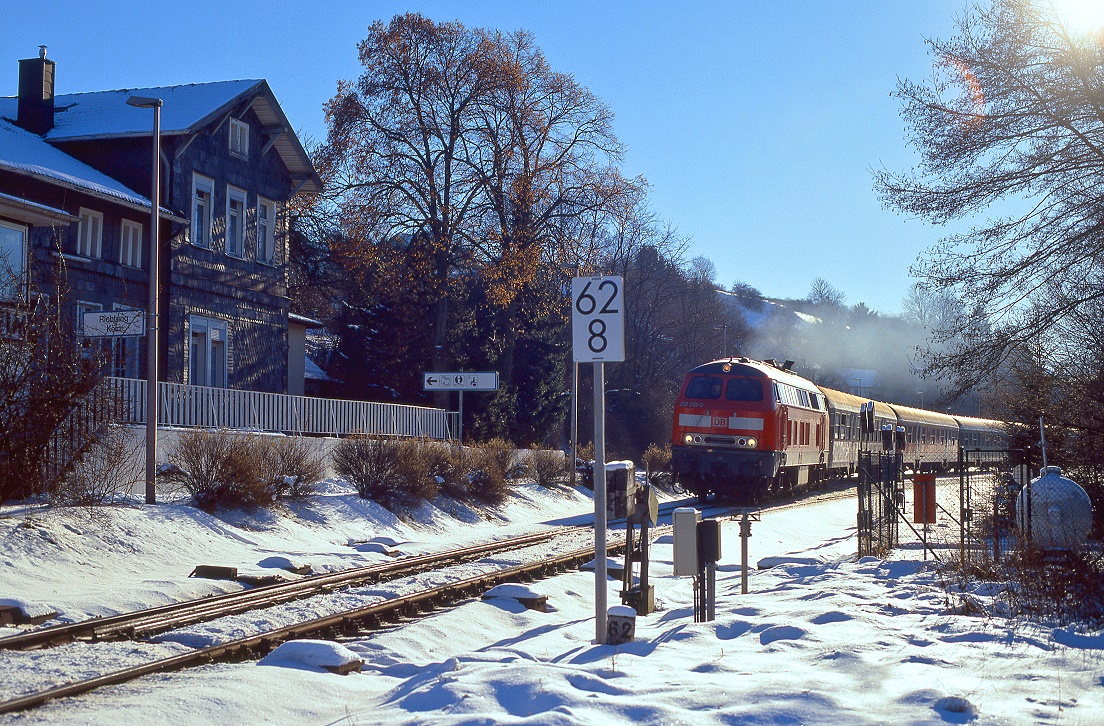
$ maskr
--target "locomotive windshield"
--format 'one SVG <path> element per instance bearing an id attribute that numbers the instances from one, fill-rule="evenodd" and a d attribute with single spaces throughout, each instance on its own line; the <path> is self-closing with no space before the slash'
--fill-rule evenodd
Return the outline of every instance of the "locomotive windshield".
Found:
<path id="1" fill-rule="evenodd" d="M 756 402 L 763 400 L 763 389 L 761 381 L 752 379 L 742 378 L 733 378 L 728 381 L 726 392 L 726 399 L 732 401 Z"/>
<path id="2" fill-rule="evenodd" d="M 721 394 L 722 386 L 722 381 L 720 378 L 701 376 L 694 376 L 687 387 L 685 397 L 692 399 L 719 399 Z"/>

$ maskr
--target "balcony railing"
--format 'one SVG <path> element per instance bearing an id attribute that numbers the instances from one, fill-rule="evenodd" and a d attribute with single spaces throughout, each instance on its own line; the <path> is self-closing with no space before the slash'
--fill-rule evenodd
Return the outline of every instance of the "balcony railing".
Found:
<path id="1" fill-rule="evenodd" d="M 339 436 L 357 433 L 417 437 L 446 440 L 455 437 L 458 421 L 458 413 L 430 407 L 319 398 L 159 382 L 158 387 L 158 425 L 163 426 L 213 428 Z M 107 383 L 119 401 L 123 423 L 143 425 L 146 421 L 146 380 L 108 377 Z"/>

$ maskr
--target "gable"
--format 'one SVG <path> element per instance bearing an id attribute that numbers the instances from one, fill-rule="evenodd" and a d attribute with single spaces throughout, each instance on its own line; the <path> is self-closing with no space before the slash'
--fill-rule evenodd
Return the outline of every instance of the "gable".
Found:
<path id="1" fill-rule="evenodd" d="M 127 106 L 126 101 L 130 96 L 144 96 L 162 99 L 161 136 L 189 136 L 222 124 L 229 115 L 240 115 L 250 107 L 258 117 L 267 137 L 292 176 L 306 192 L 320 192 L 321 183 L 306 153 L 265 80 L 241 80 L 55 95 L 54 127 L 43 138 L 53 143 L 150 136 L 153 116 L 148 109 Z M 11 119 L 17 115 L 17 98 L 4 96 L 0 101 L 0 116 Z"/>

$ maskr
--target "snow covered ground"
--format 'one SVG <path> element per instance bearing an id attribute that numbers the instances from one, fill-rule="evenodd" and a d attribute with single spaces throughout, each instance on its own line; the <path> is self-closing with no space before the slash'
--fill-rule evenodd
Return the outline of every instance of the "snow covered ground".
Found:
<path id="1" fill-rule="evenodd" d="M 653 548 L 652 576 L 663 610 L 637 620 L 636 641 L 618 647 L 593 644 L 593 573 L 569 573 L 529 586 L 548 598 L 549 612 L 529 611 L 510 599 L 474 600 L 420 621 L 342 642 L 341 661 L 364 660 L 361 670 L 342 677 L 318 666 L 324 654 L 310 647 L 259 663 L 221 664 L 136 681 L 5 718 L 14 723 L 329 723 L 333 724 L 480 723 L 594 724 L 599 723 L 1104 723 L 1104 637 L 1027 622 L 954 614 L 933 570 L 904 553 L 890 560 L 855 560 L 854 498 L 766 512 L 753 529 L 750 559 L 781 563 L 750 575 L 751 594 L 740 595 L 738 526 L 725 522 L 716 621 L 693 623 L 690 579 L 672 577 L 670 536 L 660 535 Z M 535 523 L 567 520 L 589 508 L 589 500 L 574 491 L 549 494 L 529 486 L 500 511 L 457 510 L 460 520 L 427 505 L 410 523 L 399 522 L 332 485 L 330 492 L 299 512 L 260 518 L 216 518 L 176 506 L 120 510 L 106 523 L 77 524 L 76 513 L 0 511 L 0 594 L 53 606 L 70 618 L 196 595 L 197 589 L 234 586 L 181 578 L 195 563 L 252 565 L 275 554 L 309 561 L 317 570 L 387 557 L 350 548 L 348 540 L 410 540 L 398 549 L 421 552 L 536 528 Z M 0 653 L 0 674 L 45 668 L 46 650 L 40 660 Z M 74 660 L 105 658 L 91 645 L 73 651 Z M 182 648 L 178 641 L 154 646 L 115 644 L 112 648 Z M 616 604 L 619 583 L 610 582 L 609 601 Z"/>

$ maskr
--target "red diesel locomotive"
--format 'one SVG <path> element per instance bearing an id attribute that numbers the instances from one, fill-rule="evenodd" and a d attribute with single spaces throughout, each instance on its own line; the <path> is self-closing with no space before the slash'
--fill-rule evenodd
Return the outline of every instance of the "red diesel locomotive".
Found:
<path id="1" fill-rule="evenodd" d="M 882 430 L 900 431 L 903 463 L 914 471 L 944 471 L 955 467 L 959 446 L 999 450 L 1007 447 L 1007 435 L 1000 421 L 949 415 L 901 405 L 866 400 L 843 392 L 820 387 L 788 370 L 789 366 L 732 357 L 698 366 L 687 374 L 675 403 L 672 440 L 672 470 L 678 483 L 701 498 L 713 493 L 752 502 L 769 492 L 801 487 L 827 476 L 846 476 L 856 472 L 859 448 L 881 447 Z M 872 407 L 873 426 L 861 426 L 863 408 Z"/>
<path id="2" fill-rule="evenodd" d="M 813 384 L 781 367 L 742 358 L 715 361 L 693 368 L 686 376 L 675 403 L 672 445 L 672 469 L 678 482 L 687 490 L 703 498 L 711 493 L 721 495 L 742 494 L 753 500 L 773 489 L 803 485 L 826 464 L 828 409 L 823 393 Z"/>

